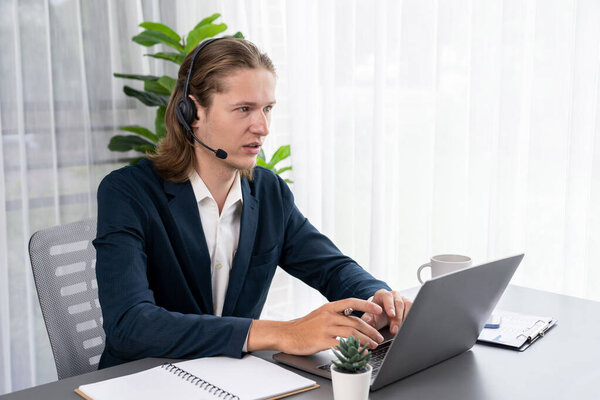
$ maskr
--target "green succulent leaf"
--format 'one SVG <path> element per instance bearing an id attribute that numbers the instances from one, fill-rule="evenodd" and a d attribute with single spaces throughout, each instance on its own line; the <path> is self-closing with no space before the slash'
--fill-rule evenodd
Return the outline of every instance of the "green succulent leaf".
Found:
<path id="1" fill-rule="evenodd" d="M 201 25 L 195 28 L 189 33 L 185 47 L 184 52 L 187 54 L 192 50 L 203 40 L 207 38 L 211 38 L 227 29 L 227 25 L 223 23 L 216 25 L 218 24 L 212 24 Z"/>
<path id="2" fill-rule="evenodd" d="M 351 335 L 347 339 L 341 338 L 340 342 L 337 346 L 337 349 L 331 348 L 331 349 L 338 360 L 331 360 L 340 369 L 353 373 L 363 368 L 370 359 L 371 354 L 367 349 L 368 344 L 362 347 L 360 345 L 360 341 Z"/>
<path id="3" fill-rule="evenodd" d="M 150 140 L 155 143 L 159 140 L 158 139 L 157 135 L 142 126 L 133 125 L 131 126 L 123 126 L 119 128 L 121 130 L 130 132 L 135 133 L 144 137 Z"/>
<path id="4" fill-rule="evenodd" d="M 177 42 L 181 41 L 181 37 L 169 27 L 161 23 L 151 22 L 142 22 L 139 26 L 146 29 L 164 34 L 170 38 Z"/>
<path id="5" fill-rule="evenodd" d="M 159 59 L 163 59 L 174 62 L 178 65 L 182 64 L 185 58 L 186 54 L 184 53 L 162 52 L 156 52 L 158 53 L 150 54 L 145 54 L 145 56 L 149 56 L 150 57 Z"/>
<path id="6" fill-rule="evenodd" d="M 345 361 L 345 357 L 337 350 L 332 347 L 330 348 L 334 354 L 340 361 L 340 362 L 344 362 Z"/>
<path id="7" fill-rule="evenodd" d="M 159 77 L 151 75 L 144 75 L 128 74 L 114 73 L 113 76 L 119 78 L 133 79 L 145 81 L 155 81 L 159 79 Z"/>
<path id="8" fill-rule="evenodd" d="M 369 344 L 368 343 L 364 343 L 366 344 L 360 349 L 360 354 L 365 354 L 367 354 L 370 358 L 370 351 L 369 353 L 368 348 Z M 367 350 L 367 352 L 365 353 L 365 350 Z"/>
<path id="9" fill-rule="evenodd" d="M 128 86 L 124 86 L 123 89 L 124 93 L 128 96 L 137 98 L 139 100 L 144 104 L 148 106 L 166 106 L 169 100 L 169 96 L 152 93 L 139 91 Z"/>
<path id="10" fill-rule="evenodd" d="M 346 369 L 344 365 L 341 363 L 337 361 L 333 360 L 332 361 L 332 362 L 334 365 L 340 369 L 346 370 L 344 369 Z"/>
<path id="11" fill-rule="evenodd" d="M 155 120 L 155 126 L 156 136 L 160 139 L 164 138 L 166 136 L 165 117 L 166 108 L 165 106 L 161 106 L 157 108 L 157 110 Z"/>
<path id="12" fill-rule="evenodd" d="M 123 152 L 133 150 L 141 151 L 140 149 L 155 149 L 155 144 L 144 139 L 139 136 L 135 135 L 129 135 L 125 136 L 121 135 L 116 135 L 111 138 L 108 148 L 112 151 L 116 151 Z"/>
<path id="13" fill-rule="evenodd" d="M 141 45 L 148 47 L 161 43 L 169 46 L 179 51 L 184 51 L 184 47 L 177 41 L 174 40 L 165 34 L 163 33 L 150 30 L 145 30 L 132 38 L 133 41 Z"/>
<path id="14" fill-rule="evenodd" d="M 270 169 L 273 169 L 274 166 L 281 161 L 289 157 L 291 153 L 290 152 L 290 145 L 286 145 L 279 147 L 279 148 L 274 154 L 269 162 Z"/>

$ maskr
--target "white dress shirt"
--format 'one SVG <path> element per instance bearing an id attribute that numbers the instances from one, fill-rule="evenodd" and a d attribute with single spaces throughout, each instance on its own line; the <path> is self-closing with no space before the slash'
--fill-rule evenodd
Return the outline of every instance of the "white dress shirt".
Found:
<path id="1" fill-rule="evenodd" d="M 221 316 L 229 281 L 229 277 L 234 257 L 238 247 L 243 198 L 242 196 L 240 176 L 238 172 L 230 189 L 221 213 L 219 215 L 218 205 L 203 181 L 195 170 L 190 176 L 190 180 L 198 205 L 203 230 L 211 261 L 212 293 L 214 315 Z"/>

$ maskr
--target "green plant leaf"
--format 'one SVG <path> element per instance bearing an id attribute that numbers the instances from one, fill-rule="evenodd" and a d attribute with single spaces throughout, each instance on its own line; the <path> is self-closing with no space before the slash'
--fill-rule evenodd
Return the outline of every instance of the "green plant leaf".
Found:
<path id="1" fill-rule="evenodd" d="M 139 26 L 146 29 L 164 34 L 177 42 L 181 42 L 181 37 L 169 27 L 161 23 L 151 22 L 142 22 Z"/>
<path id="2" fill-rule="evenodd" d="M 147 152 L 154 153 L 155 153 L 156 146 L 152 144 L 153 145 L 144 144 L 140 144 L 142 145 L 133 146 L 133 150 L 143 153 L 149 153 Z"/>
<path id="3" fill-rule="evenodd" d="M 119 128 L 121 130 L 130 132 L 135 133 L 144 137 L 150 140 L 155 143 L 159 140 L 158 139 L 157 135 L 152 132 L 144 127 L 135 125 L 130 125 L 132 126 L 123 126 Z"/>
<path id="4" fill-rule="evenodd" d="M 125 74 L 118 73 L 114 73 L 113 76 L 119 78 L 133 79 L 145 81 L 155 81 L 159 79 L 159 77 L 158 76 L 148 75 Z"/>
<path id="5" fill-rule="evenodd" d="M 342 364 L 334 360 L 332 360 L 332 363 L 337 367 L 340 369 L 344 370 L 345 368 Z"/>
<path id="6" fill-rule="evenodd" d="M 192 30 L 196 29 L 201 26 L 205 25 L 210 24 L 222 15 L 219 13 L 214 13 L 214 14 L 201 20 Z"/>
<path id="7" fill-rule="evenodd" d="M 290 152 L 290 145 L 286 145 L 279 147 L 279 148 L 274 154 L 268 164 L 271 170 L 277 163 L 289 157 L 291 153 Z"/>
<path id="8" fill-rule="evenodd" d="M 147 140 L 135 135 L 129 135 L 125 136 L 121 135 L 116 135 L 111 138 L 108 148 L 112 151 L 116 151 L 123 152 L 137 149 L 143 147 L 151 148 L 155 148 L 155 145 Z"/>
<path id="9" fill-rule="evenodd" d="M 370 357 L 370 353 L 368 349 L 369 343 L 366 343 L 360 350 L 360 354 L 364 354 L 368 354 Z M 367 350 L 367 352 L 365 353 L 365 350 Z"/>
<path id="10" fill-rule="evenodd" d="M 237 38 L 244 39 L 244 35 L 240 32 L 239 31 L 232 35 L 225 35 L 222 37 L 227 38 Z"/>
<path id="11" fill-rule="evenodd" d="M 154 93 L 160 95 L 165 95 L 169 96 L 171 92 L 168 88 L 166 88 L 157 81 L 145 81 L 144 84 L 144 91 Z"/>
<path id="12" fill-rule="evenodd" d="M 265 161 L 265 155 L 264 151 L 261 147 L 257 156 L 260 159 L 264 161 Z"/>
<path id="13" fill-rule="evenodd" d="M 155 126 L 156 136 L 160 139 L 164 138 L 166 136 L 165 117 L 166 106 L 161 106 L 157 108 L 157 109 L 155 121 Z"/>
<path id="14" fill-rule="evenodd" d="M 293 184 L 295 182 L 289 179 L 284 179 L 285 182 L 289 184 Z"/>
<path id="15" fill-rule="evenodd" d="M 346 361 L 346 358 L 338 351 L 332 347 L 331 348 L 331 349 L 335 356 L 342 362 Z"/>
<path id="16" fill-rule="evenodd" d="M 177 82 L 174 78 L 164 75 L 154 81 L 144 81 L 144 90 L 150 92 L 170 96 L 170 95 L 175 87 Z"/>
<path id="17" fill-rule="evenodd" d="M 177 64 L 177 65 L 181 65 L 184 60 L 186 55 L 183 53 L 161 52 L 157 52 L 159 53 L 149 54 L 145 54 L 145 56 L 148 56 L 153 58 L 169 60 Z"/>
<path id="18" fill-rule="evenodd" d="M 191 31 L 188 36 L 184 51 L 187 54 L 197 46 L 204 39 L 213 37 L 219 33 L 223 32 L 227 29 L 227 25 L 223 23 L 217 25 L 212 23 L 205 25 L 201 25 Z"/>
<path id="19" fill-rule="evenodd" d="M 182 45 L 178 42 L 172 39 L 168 36 L 163 33 L 153 31 L 149 30 L 145 30 L 132 38 L 133 41 L 141 45 L 148 47 L 161 43 L 162 43 L 174 48 L 179 51 L 183 51 L 184 49 Z"/>
<path id="20" fill-rule="evenodd" d="M 262 159 L 258 157 L 257 158 L 257 166 L 268 168 L 267 163 Z"/>
<path id="21" fill-rule="evenodd" d="M 139 91 L 128 86 L 124 86 L 123 89 L 124 93 L 128 96 L 137 98 L 139 100 L 144 104 L 148 106 L 166 106 L 169 100 L 169 96 Z"/>
<path id="22" fill-rule="evenodd" d="M 158 80 L 158 83 L 169 91 L 169 94 L 172 93 L 175 88 L 177 83 L 176 79 L 166 75 L 162 75 Z"/>
<path id="23" fill-rule="evenodd" d="M 285 172 L 293 169 L 291 168 L 293 167 L 289 166 L 287 167 L 283 167 L 285 168 L 278 169 L 274 171 L 275 174 L 280 175 Z"/>

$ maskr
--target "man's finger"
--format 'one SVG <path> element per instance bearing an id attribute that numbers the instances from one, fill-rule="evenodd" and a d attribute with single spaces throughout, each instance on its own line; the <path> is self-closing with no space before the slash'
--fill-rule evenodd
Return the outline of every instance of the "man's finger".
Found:
<path id="1" fill-rule="evenodd" d="M 405 314 L 404 318 L 406 318 L 406 316 L 410 310 L 410 309 L 412 306 L 412 301 L 405 297 L 403 297 L 403 299 L 405 306 L 405 310 L 404 314 Z"/>
<path id="2" fill-rule="evenodd" d="M 342 300 L 331 303 L 333 310 L 338 313 L 342 313 L 346 308 L 351 308 L 355 311 L 359 311 L 367 313 L 375 314 L 379 314 L 382 312 L 382 308 L 378 304 L 364 300 L 359 299 L 355 298 L 350 298 Z"/>
<path id="3" fill-rule="evenodd" d="M 398 332 L 399 328 L 403 322 L 406 317 L 407 312 L 409 307 L 408 303 L 408 299 L 405 298 L 397 293 L 394 293 L 394 301 L 397 313 L 396 317 L 391 319 L 390 324 L 390 332 L 394 334 Z"/>
<path id="4" fill-rule="evenodd" d="M 404 319 L 405 315 L 405 306 L 403 297 L 396 293 L 394 293 L 394 303 L 396 310 L 397 314 L 397 318 L 401 321 Z"/>
<path id="5" fill-rule="evenodd" d="M 386 291 L 386 292 L 381 293 L 381 298 L 383 305 L 384 309 L 385 309 L 387 314 L 390 318 L 394 318 L 397 314 L 395 307 L 393 294 L 390 292 Z"/>
<path id="6" fill-rule="evenodd" d="M 379 341 L 375 340 L 364 333 L 350 326 L 339 326 L 333 331 L 335 336 L 347 338 L 351 335 L 358 339 L 361 345 L 369 343 L 369 347 L 373 349 L 377 347 Z"/>
<path id="7" fill-rule="evenodd" d="M 382 342 L 384 338 L 374 327 L 368 324 L 363 320 L 354 316 L 350 317 L 339 316 L 333 321 L 336 325 L 345 327 L 349 327 L 364 334 L 377 343 Z"/>

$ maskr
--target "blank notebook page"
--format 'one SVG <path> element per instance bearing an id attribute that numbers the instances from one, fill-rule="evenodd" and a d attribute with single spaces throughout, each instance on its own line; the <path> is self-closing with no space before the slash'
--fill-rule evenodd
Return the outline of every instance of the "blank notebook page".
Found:
<path id="1" fill-rule="evenodd" d="M 142 398 L 143 399 L 161 399 L 168 398 L 187 399 L 238 398 L 242 400 L 263 399 L 277 396 L 315 386 L 315 382 L 278 366 L 272 363 L 247 354 L 242 360 L 225 357 L 214 357 L 197 359 L 156 367 L 146 371 L 87 385 L 80 386 L 79 390 L 93 400 Z M 219 391 L 220 397 L 213 395 L 218 388 L 235 396 L 228 397 Z"/>

